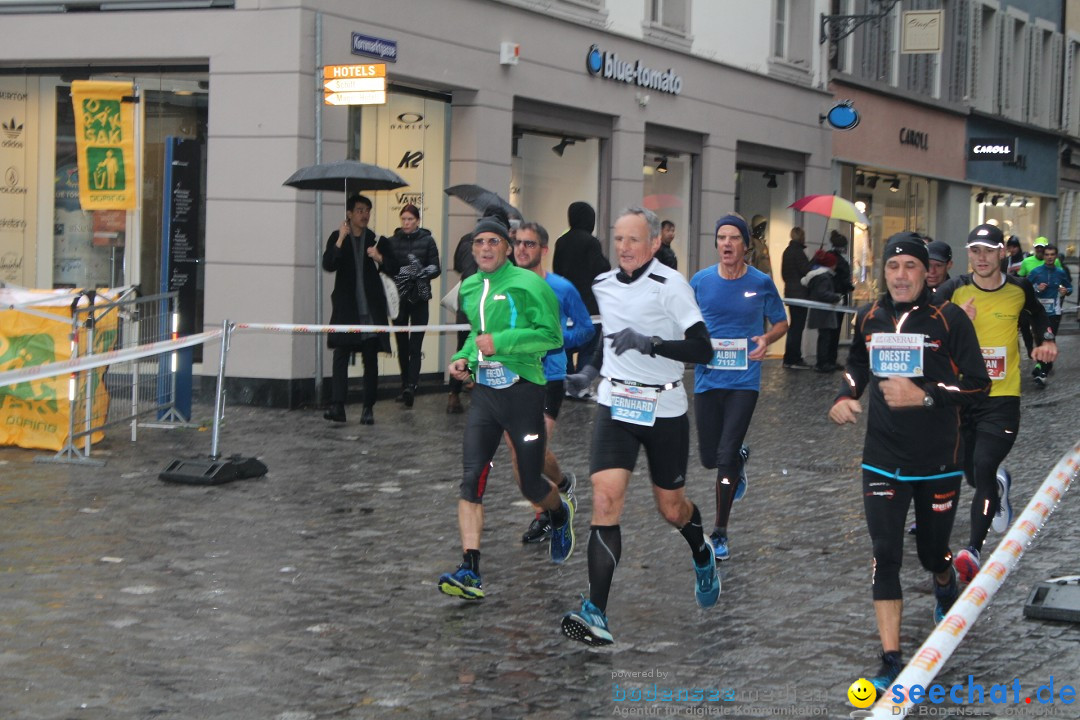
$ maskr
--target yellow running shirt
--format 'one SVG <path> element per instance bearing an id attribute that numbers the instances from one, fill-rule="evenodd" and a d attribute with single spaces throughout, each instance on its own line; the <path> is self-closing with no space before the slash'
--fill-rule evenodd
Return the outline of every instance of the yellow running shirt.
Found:
<path id="1" fill-rule="evenodd" d="M 1045 312 L 1036 299 L 1031 285 L 1025 280 L 1002 274 L 1003 284 L 994 290 L 984 290 L 975 284 L 970 273 L 949 280 L 936 290 L 933 302 L 948 300 L 961 307 L 973 299 L 976 313 L 973 323 L 992 384 L 990 396 L 1020 396 L 1020 361 L 1018 339 L 1018 329 L 1021 318 L 1032 325 L 1036 342 L 1041 344 L 1044 339 L 1053 339 Z"/>

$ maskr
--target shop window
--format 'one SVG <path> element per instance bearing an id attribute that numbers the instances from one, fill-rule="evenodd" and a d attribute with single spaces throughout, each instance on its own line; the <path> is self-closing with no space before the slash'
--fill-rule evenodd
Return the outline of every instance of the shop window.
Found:
<path id="1" fill-rule="evenodd" d="M 1030 250 L 1031 242 L 1038 236 L 1048 234 L 1042 228 L 1040 222 L 1041 200 L 1037 197 L 1017 195 L 991 189 L 985 191 L 981 190 L 973 191 L 973 204 L 976 210 L 976 219 L 978 224 L 987 223 L 998 226 L 1007 238 L 1012 235 L 1019 236 L 1025 250 Z"/>
<path id="2" fill-rule="evenodd" d="M 661 220 L 675 223 L 675 236 L 671 245 L 678 262 L 678 270 L 688 277 L 692 275 L 690 262 L 688 239 L 690 235 L 693 156 L 656 149 L 647 149 L 643 162 L 643 189 L 642 206 L 655 212 Z"/>
<path id="3" fill-rule="evenodd" d="M 1002 69 L 1001 80 L 1001 112 L 1004 116 L 1017 120 L 1024 119 L 1027 111 L 1026 104 L 1030 36 L 1026 21 L 1014 14 L 1011 8 L 1003 20 L 1004 27 L 1001 65 Z"/>
<path id="4" fill-rule="evenodd" d="M 601 141 L 595 138 L 558 135 L 517 128 L 514 133 L 513 154 L 511 161 L 511 183 L 509 189 L 509 202 L 519 209 L 524 217 L 539 223 L 548 229 L 552 242 L 567 229 L 567 211 L 570 204 L 577 201 L 587 202 L 597 213 L 597 223 L 601 222 L 599 203 L 600 161 Z M 606 228 L 597 226 L 593 231 L 607 252 Z M 554 252 L 549 252 L 547 262 L 548 268 Z"/>
<path id="5" fill-rule="evenodd" d="M 1070 33 L 1064 57 L 1065 70 L 1062 97 L 1062 129 L 1071 135 L 1080 135 L 1080 38 Z"/>
<path id="6" fill-rule="evenodd" d="M 772 58 L 770 62 L 770 74 L 797 81 L 803 80 L 808 82 L 811 68 L 811 54 L 816 46 L 817 25 L 813 20 L 813 3 L 796 0 L 775 0 L 772 27 Z"/>
<path id="7" fill-rule="evenodd" d="M 764 237 L 768 260 L 766 264 L 762 258 L 750 258 L 753 264 L 766 273 L 768 267 L 775 282 L 781 283 L 781 260 L 783 252 L 790 240 L 790 232 L 795 223 L 795 213 L 787 207 L 797 199 L 796 190 L 799 186 L 800 173 L 762 166 L 738 165 L 736 173 L 736 185 L 735 210 L 745 217 L 749 225 L 753 225 L 754 218 L 760 215 L 767 220 Z M 715 224 L 704 218 L 705 225 L 711 229 Z"/>
<path id="8" fill-rule="evenodd" d="M 969 88 L 970 92 L 970 100 L 976 109 L 992 113 L 997 111 L 999 80 L 999 67 L 998 58 L 1000 27 L 1000 17 L 996 8 L 976 1 L 972 6 L 973 17 L 971 28 L 970 57 L 968 65 L 970 72 Z"/>
<path id="9" fill-rule="evenodd" d="M 678 34 L 687 35 L 690 31 L 690 0 L 650 0 L 650 9 L 649 20 L 652 25 Z"/>
<path id="10" fill-rule="evenodd" d="M 1031 55 L 1032 59 L 1028 84 L 1030 93 L 1029 102 L 1029 121 L 1042 127 L 1057 128 L 1059 111 L 1058 104 L 1061 93 L 1061 74 L 1062 36 L 1051 28 L 1045 26 L 1045 21 L 1036 21 L 1037 25 L 1031 31 Z"/>

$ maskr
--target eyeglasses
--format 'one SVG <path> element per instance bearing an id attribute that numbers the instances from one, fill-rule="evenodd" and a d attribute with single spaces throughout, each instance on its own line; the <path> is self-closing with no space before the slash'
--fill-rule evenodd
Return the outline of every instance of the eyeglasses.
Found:
<path id="1" fill-rule="evenodd" d="M 497 247 L 502 241 L 502 239 L 498 237 L 490 237 L 486 238 L 473 238 L 473 246 L 480 247 L 486 245 L 490 247 Z"/>
<path id="2" fill-rule="evenodd" d="M 514 243 L 515 246 L 522 246 L 528 249 L 535 249 L 540 246 L 539 242 L 535 240 L 515 240 Z"/>

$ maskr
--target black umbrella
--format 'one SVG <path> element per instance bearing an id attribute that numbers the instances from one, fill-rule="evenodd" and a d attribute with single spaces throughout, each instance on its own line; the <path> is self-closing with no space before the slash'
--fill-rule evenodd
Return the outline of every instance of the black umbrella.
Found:
<path id="1" fill-rule="evenodd" d="M 393 171 L 374 165 L 351 160 L 344 160 L 335 162 L 318 164 L 299 169 L 282 184 L 303 190 L 344 191 L 391 190 L 409 184 Z"/>
<path id="2" fill-rule="evenodd" d="M 521 212 L 496 193 L 474 184 L 462 184 L 446 188 L 444 192 L 448 195 L 458 198 L 477 210 L 482 211 L 493 205 L 502 208 L 510 219 L 522 220 Z"/>

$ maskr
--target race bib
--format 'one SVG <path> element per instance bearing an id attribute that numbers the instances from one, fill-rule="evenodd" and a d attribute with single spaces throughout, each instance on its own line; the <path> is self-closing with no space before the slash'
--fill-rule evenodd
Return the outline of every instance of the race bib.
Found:
<path id="1" fill-rule="evenodd" d="M 711 360 L 705 367 L 717 370 L 746 370 L 748 366 L 748 341 L 744 338 L 738 339 L 711 339 L 712 347 L 714 352 Z"/>
<path id="2" fill-rule="evenodd" d="M 926 337 L 922 334 L 894 333 L 873 333 L 869 344 L 870 360 L 870 367 L 873 374 L 880 377 L 921 377 L 923 373 L 923 344 Z"/>
<path id="3" fill-rule="evenodd" d="M 496 362 L 480 362 L 478 366 L 476 381 L 481 384 L 496 389 L 504 389 L 514 384 L 520 378 L 517 374 L 510 370 L 500 363 Z"/>
<path id="4" fill-rule="evenodd" d="M 989 377 L 993 381 L 1004 380 L 1006 376 L 1006 348 L 1002 346 L 1000 347 L 981 347 L 981 352 Z"/>
<path id="5" fill-rule="evenodd" d="M 1048 315 L 1055 315 L 1059 314 L 1058 309 L 1058 302 L 1057 298 L 1038 298 L 1039 301 Z"/>
<path id="6" fill-rule="evenodd" d="M 645 426 L 653 426 L 656 418 L 656 410 L 658 399 L 658 389 L 626 384 L 611 380 L 611 415 L 612 419 L 633 424 Z"/>

